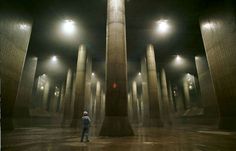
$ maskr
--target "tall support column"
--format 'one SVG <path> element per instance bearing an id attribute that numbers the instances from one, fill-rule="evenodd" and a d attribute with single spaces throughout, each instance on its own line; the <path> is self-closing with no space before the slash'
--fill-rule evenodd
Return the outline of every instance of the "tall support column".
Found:
<path id="1" fill-rule="evenodd" d="M 129 121 L 132 122 L 133 112 L 133 108 L 132 105 L 133 107 L 132 102 L 132 93 L 128 93 L 128 113 Z"/>
<path id="2" fill-rule="evenodd" d="M 158 97 L 158 82 L 157 78 L 156 65 L 154 49 L 153 45 L 149 44 L 147 48 L 147 61 L 148 79 L 149 97 L 149 109 L 150 113 L 149 124 L 151 126 L 163 126 L 162 119 L 161 121 L 159 102 L 160 104 Z"/>
<path id="3" fill-rule="evenodd" d="M 170 102 L 168 94 L 167 82 L 166 77 L 166 73 L 164 69 L 162 69 L 161 72 L 161 78 L 162 94 L 162 101 L 163 107 L 162 105 L 164 113 L 163 115 L 164 115 L 163 119 L 165 123 L 166 124 L 171 125 L 172 121 L 171 123 L 170 112 Z"/>
<path id="4" fill-rule="evenodd" d="M 106 52 L 106 113 L 104 122 L 101 130 L 100 135 L 105 136 L 127 136 L 134 135 L 130 124 L 128 120 L 127 103 L 127 63 L 126 40 L 126 32 L 125 27 L 126 29 L 125 16 L 125 0 L 107 0 L 107 30 L 106 45 L 107 43 Z"/>
<path id="5" fill-rule="evenodd" d="M 29 122 L 25 121 L 28 120 L 30 117 L 29 110 L 30 104 L 32 97 L 32 92 L 35 74 L 37 65 L 37 60 L 39 60 L 35 57 L 31 57 L 26 60 L 23 71 L 20 83 L 16 100 L 15 104 L 14 113 L 14 118 L 21 123 L 16 122 L 19 124 L 24 124 L 24 125 Z"/>
<path id="6" fill-rule="evenodd" d="M 41 108 L 46 111 L 48 107 L 49 94 L 50 86 L 50 81 L 48 77 L 46 78 L 46 82 L 44 86 L 43 95 L 42 104 Z"/>
<path id="7" fill-rule="evenodd" d="M 101 84 L 98 80 L 97 82 L 96 87 L 96 120 L 95 118 L 96 122 L 96 123 L 100 123 L 101 119 L 100 112 L 101 114 Z"/>
<path id="8" fill-rule="evenodd" d="M 142 83 L 142 91 L 143 107 L 143 125 L 146 126 L 148 125 L 149 113 L 149 102 L 148 87 L 147 71 L 147 65 L 146 58 L 143 58 L 141 61 L 141 67 Z"/>
<path id="9" fill-rule="evenodd" d="M 212 80 L 208 66 L 208 64 L 206 58 L 203 56 L 196 56 L 195 59 L 198 76 L 200 88 L 201 94 L 202 102 L 205 112 L 205 116 L 207 117 L 208 121 L 213 122 L 212 120 L 214 120 L 215 121 L 218 117 L 218 107 L 217 100 L 214 89 L 213 85 Z"/>
<path id="10" fill-rule="evenodd" d="M 72 95 L 71 97 L 72 93 L 72 71 L 70 68 L 67 73 L 66 85 L 65 90 L 64 98 L 63 111 L 63 115 L 62 126 L 64 126 L 68 124 L 70 120 L 71 105 Z"/>
<path id="11" fill-rule="evenodd" d="M 190 108 L 190 103 L 191 105 L 190 99 L 189 84 L 187 79 L 188 79 L 186 75 L 185 75 L 183 79 L 183 86 L 184 96 L 185 104 L 186 108 Z"/>
<path id="12" fill-rule="evenodd" d="M 133 81 L 132 84 L 132 104 L 133 108 L 132 106 L 133 110 L 133 122 L 134 124 L 138 124 L 139 122 L 139 118 L 138 109 L 139 105 L 138 105 L 137 90 L 137 85 L 136 81 Z"/>
<path id="13" fill-rule="evenodd" d="M 75 94 L 74 111 L 73 117 L 71 125 L 73 127 L 77 127 L 77 126 L 81 120 L 80 120 L 83 114 L 84 108 L 84 98 L 85 80 L 86 62 L 86 49 L 84 45 L 80 45 L 78 53 L 77 68 L 76 73 L 76 77 Z"/>
<path id="14" fill-rule="evenodd" d="M 53 92 L 51 96 L 50 108 L 50 112 L 53 114 L 55 114 L 57 112 L 57 108 L 59 97 L 59 88 L 56 86 L 55 86 L 52 92 Z"/>
<path id="15" fill-rule="evenodd" d="M 213 11 L 209 10 L 209 11 L 206 15 L 202 17 L 200 22 L 202 35 L 205 49 L 214 86 L 218 102 L 219 108 L 219 113 L 220 117 L 219 126 L 220 129 L 232 130 L 236 130 L 236 75 L 236 60 L 235 62 L 236 54 L 236 41 L 235 43 L 236 35 L 236 24 L 235 11 L 228 8 L 224 8 L 222 4 L 219 8 L 213 8 Z"/>
<path id="16" fill-rule="evenodd" d="M 104 90 L 102 90 L 101 93 L 101 123 L 104 119 L 105 115 L 105 97 Z"/>
<path id="17" fill-rule="evenodd" d="M 91 112 L 91 102 L 92 104 L 91 99 L 91 84 L 92 68 L 92 62 L 90 58 L 88 57 L 87 56 L 86 65 L 86 71 L 85 86 L 85 100 L 84 98 L 85 102 L 85 110 L 88 111 L 89 115 Z"/>
<path id="18" fill-rule="evenodd" d="M 31 22 L 26 15 L 20 12 L 22 11 L 16 12 L 0 10 L 0 30 L 1 28 L 0 35 L 0 75 L 2 92 L 1 93 L 1 103 L 2 101 L 1 108 L 1 126 L 2 130 L 11 130 L 14 128 L 12 122 L 14 106 L 16 99 L 19 84 L 26 55 L 30 38 L 32 25 Z M 20 8 L 16 9 L 10 9 L 13 10 L 19 10 Z"/>
<path id="19" fill-rule="evenodd" d="M 174 113 L 176 110 L 176 106 L 174 100 L 172 88 L 172 85 L 170 81 L 167 83 L 169 83 L 168 88 L 169 96 L 170 104 L 171 108 L 170 106 L 171 112 L 172 113 Z"/>
<path id="20" fill-rule="evenodd" d="M 65 90 L 65 86 L 64 81 L 61 87 L 60 94 L 60 98 L 58 110 L 59 113 L 62 113 L 64 108 L 64 102 Z"/>

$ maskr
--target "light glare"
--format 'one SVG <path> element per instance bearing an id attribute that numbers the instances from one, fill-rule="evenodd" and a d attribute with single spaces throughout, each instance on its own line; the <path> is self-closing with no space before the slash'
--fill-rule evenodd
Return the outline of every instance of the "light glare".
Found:
<path id="1" fill-rule="evenodd" d="M 179 65 L 183 64 L 183 59 L 178 55 L 177 54 L 175 61 L 177 65 Z"/>
<path id="2" fill-rule="evenodd" d="M 161 20 L 157 22 L 157 32 L 163 34 L 163 33 L 167 33 L 170 29 L 170 25 L 168 24 L 168 20 Z"/>
<path id="3" fill-rule="evenodd" d="M 53 62 L 56 62 L 58 60 L 56 56 L 53 56 L 52 59 Z"/>
<path id="4" fill-rule="evenodd" d="M 62 31 L 66 34 L 70 35 L 74 33 L 76 29 L 74 21 L 70 20 L 65 20 L 63 24 L 62 25 Z"/>

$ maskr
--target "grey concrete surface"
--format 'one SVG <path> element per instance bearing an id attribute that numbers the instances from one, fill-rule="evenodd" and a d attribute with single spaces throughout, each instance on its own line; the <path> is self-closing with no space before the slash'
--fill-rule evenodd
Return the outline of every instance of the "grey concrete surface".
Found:
<path id="1" fill-rule="evenodd" d="M 190 126 L 188 130 L 184 129 L 169 129 L 147 128 L 149 129 L 142 128 L 138 128 L 134 129 L 136 135 L 132 137 L 109 138 L 111 137 L 97 137 L 97 131 L 94 130 L 97 128 L 92 128 L 91 132 L 90 143 L 80 143 L 80 131 L 75 129 L 37 128 L 17 129 L 10 133 L 3 133 L 2 140 L 2 150 L 7 151 L 76 151 L 111 151 L 157 151 L 234 151 L 236 148 L 236 137 L 235 133 L 227 133 L 207 130 L 201 131 Z"/>

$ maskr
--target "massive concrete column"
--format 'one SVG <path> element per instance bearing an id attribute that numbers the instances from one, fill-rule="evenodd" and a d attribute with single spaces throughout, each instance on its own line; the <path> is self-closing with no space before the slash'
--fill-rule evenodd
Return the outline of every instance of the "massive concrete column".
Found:
<path id="1" fill-rule="evenodd" d="M 24 67 L 21 79 L 15 104 L 14 113 L 14 118 L 21 123 L 17 123 L 19 124 L 24 124 L 29 123 L 25 120 L 28 120 L 30 117 L 29 110 L 30 104 L 32 97 L 32 92 L 34 80 L 36 68 L 37 66 L 37 60 L 39 60 L 35 57 L 29 57 L 26 61 Z"/>
<path id="2" fill-rule="evenodd" d="M 95 99 L 96 103 L 96 118 L 95 119 L 96 123 L 99 123 L 101 120 L 101 115 L 100 117 L 101 113 L 101 84 L 98 80 L 96 86 L 96 101 Z"/>
<path id="3" fill-rule="evenodd" d="M 213 85 L 212 80 L 208 66 L 208 64 L 206 58 L 203 56 L 196 56 L 195 59 L 198 76 L 200 88 L 201 94 L 202 103 L 205 111 L 205 116 L 207 117 L 207 121 L 212 122 L 214 122 L 218 118 L 218 107 L 217 100 L 214 89 Z M 215 120 L 213 121 L 211 120 Z"/>
<path id="4" fill-rule="evenodd" d="M 132 121 L 133 117 L 132 119 L 133 115 L 133 109 L 132 105 L 133 107 L 132 100 L 132 93 L 130 93 L 132 92 L 128 93 L 128 113 L 129 121 L 132 122 Z"/>
<path id="5" fill-rule="evenodd" d="M 64 81 L 61 87 L 60 94 L 60 98 L 58 110 L 59 113 L 63 113 L 64 106 L 64 102 L 65 90 L 65 86 Z"/>
<path id="6" fill-rule="evenodd" d="M 81 118 L 83 114 L 84 108 L 84 97 L 85 81 L 86 63 L 86 49 L 84 45 L 80 45 L 78 52 L 77 68 L 76 73 L 76 77 L 75 94 L 74 111 L 73 117 L 71 125 L 73 127 L 77 127 L 80 121 L 81 123 Z"/>
<path id="7" fill-rule="evenodd" d="M 101 123 L 104 119 L 105 115 L 105 97 L 104 90 L 102 90 L 101 93 Z"/>
<path id="8" fill-rule="evenodd" d="M 220 119 L 219 124 L 219 128 L 223 129 L 232 130 L 236 130 L 236 69 L 236 60 L 235 62 L 236 54 L 236 22 L 235 11 L 228 8 L 224 8 L 222 4 L 218 9 L 214 8 L 213 11 L 209 10 L 209 13 L 202 17 L 200 22 L 202 35 L 205 49 L 214 86 L 218 102 Z"/>
<path id="9" fill-rule="evenodd" d="M 157 78 L 156 65 L 154 49 L 153 45 L 148 45 L 146 54 L 147 56 L 147 61 L 148 79 L 149 97 L 149 109 L 150 113 L 149 124 L 151 126 L 163 126 L 163 124 L 161 120 L 159 102 L 160 104 L 158 97 L 158 82 Z"/>
<path id="10" fill-rule="evenodd" d="M 72 70 L 70 69 L 68 69 L 66 81 L 65 94 L 64 94 L 63 115 L 62 125 L 63 127 L 67 125 L 69 123 L 70 119 L 71 115 L 70 117 L 71 112 L 72 92 Z"/>
<path id="11" fill-rule="evenodd" d="M 55 86 L 52 92 L 53 92 L 51 96 L 50 107 L 50 111 L 52 114 L 53 116 L 57 111 L 57 107 L 60 93 L 59 95 L 59 91 L 60 92 L 58 87 L 56 86 Z"/>
<path id="12" fill-rule="evenodd" d="M 153 45 L 148 45 L 147 50 L 147 63 L 148 79 L 149 97 L 149 109 L 150 113 L 149 114 L 150 116 L 149 121 L 149 125 L 152 126 L 161 126 L 163 125 L 161 120 L 160 111 L 160 107 L 159 102 L 160 104 L 158 97 L 159 97 L 158 90 L 158 82 L 157 78 L 156 65 L 154 49 Z"/>
<path id="13" fill-rule="evenodd" d="M 42 108 L 42 109 L 46 111 L 48 107 L 49 93 L 50 85 L 50 81 L 48 77 L 47 77 L 43 92 Z"/>
<path id="14" fill-rule="evenodd" d="M 85 98 L 84 96 L 85 100 L 84 98 L 85 102 L 85 110 L 88 111 L 89 115 L 92 112 L 91 107 L 91 84 L 92 68 L 92 62 L 90 58 L 88 57 L 87 56 L 86 65 L 86 71 L 85 86 Z"/>
<path id="15" fill-rule="evenodd" d="M 125 16 L 125 0 L 107 0 L 107 33 L 106 42 L 107 46 L 106 51 L 106 112 L 105 119 L 101 130 L 100 135 L 107 136 L 126 136 L 133 135 L 132 129 L 128 120 L 127 105 L 127 63 L 126 40 L 126 34 L 125 27 L 126 29 Z"/>
<path id="16" fill-rule="evenodd" d="M 141 67 L 142 83 L 142 92 L 143 108 L 143 125 L 146 126 L 148 125 L 149 113 L 149 102 L 148 87 L 147 71 L 147 67 L 146 58 L 143 58 L 141 61 Z"/>
<path id="17" fill-rule="evenodd" d="M 132 84 L 132 104 L 133 108 L 132 106 L 133 110 L 133 119 L 132 123 L 134 124 L 138 124 L 139 122 L 139 114 L 138 109 L 139 105 L 138 105 L 137 90 L 137 85 L 136 81 L 133 81 Z"/>
<path id="18" fill-rule="evenodd" d="M 72 92 L 71 97 L 71 103 L 70 107 L 71 111 L 70 112 L 70 116 L 71 118 L 69 119 L 72 119 L 74 112 L 74 107 L 76 96 L 76 80 L 77 76 L 76 78 L 76 73 L 73 73 L 72 89 L 72 90 L 71 94 Z"/>
<path id="19" fill-rule="evenodd" d="M 164 112 L 163 117 L 164 115 L 163 120 L 163 122 L 166 124 L 171 125 L 172 121 L 171 123 L 170 110 L 170 102 L 168 94 L 167 82 L 166 77 L 166 73 L 164 69 L 162 69 L 161 72 L 161 84 L 162 90 L 161 88 L 162 92 L 162 102 L 163 114 Z"/>
<path id="20" fill-rule="evenodd" d="M 18 87 L 27 51 L 30 38 L 32 25 L 31 22 L 26 15 L 19 12 L 6 11 L 0 10 L 0 77 L 2 82 L 2 86 L 1 101 L 2 102 L 1 109 L 1 126 L 2 130 L 13 130 L 13 125 L 12 121 L 13 113 L 14 106 L 18 90 Z M 16 9 L 11 10 L 19 10 L 20 8 Z"/>
<path id="21" fill-rule="evenodd" d="M 176 106 L 174 100 L 172 88 L 172 85 L 170 81 L 169 80 L 168 90 L 170 103 L 171 108 L 170 106 L 171 112 L 172 113 L 174 113 L 176 110 Z"/>
<path id="22" fill-rule="evenodd" d="M 183 78 L 183 85 L 184 99 L 186 107 L 186 108 L 190 108 L 190 102 L 191 104 L 190 99 L 189 84 L 189 83 L 187 79 L 187 78 L 186 74 Z"/>

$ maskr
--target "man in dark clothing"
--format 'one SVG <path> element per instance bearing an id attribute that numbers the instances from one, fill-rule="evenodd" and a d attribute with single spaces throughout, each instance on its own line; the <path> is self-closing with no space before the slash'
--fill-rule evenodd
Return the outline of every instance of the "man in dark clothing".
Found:
<path id="1" fill-rule="evenodd" d="M 88 115 L 88 112 L 86 111 L 83 112 L 82 123 L 82 134 L 81 141 L 82 143 L 85 135 L 86 137 L 86 142 L 89 142 L 88 136 L 89 134 L 89 129 L 91 121 Z"/>

